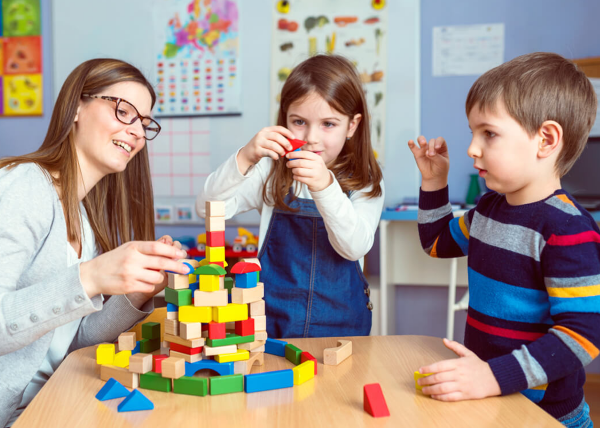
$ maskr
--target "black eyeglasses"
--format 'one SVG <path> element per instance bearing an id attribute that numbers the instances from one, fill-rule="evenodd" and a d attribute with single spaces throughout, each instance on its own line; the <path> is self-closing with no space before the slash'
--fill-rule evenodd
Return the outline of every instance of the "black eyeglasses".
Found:
<path id="1" fill-rule="evenodd" d="M 139 118 L 145 133 L 145 140 L 153 140 L 159 133 L 161 129 L 160 125 L 156 121 L 151 118 L 140 115 L 136 108 L 132 104 L 125 100 L 117 97 L 82 94 L 82 97 L 86 97 L 107 100 L 115 103 L 115 116 L 121 123 L 128 124 L 132 124 Z"/>

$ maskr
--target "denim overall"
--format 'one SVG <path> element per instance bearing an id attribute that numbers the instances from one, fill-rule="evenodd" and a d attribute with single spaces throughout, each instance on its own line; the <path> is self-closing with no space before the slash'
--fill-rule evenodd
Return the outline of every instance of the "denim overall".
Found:
<path id="1" fill-rule="evenodd" d="M 372 322 L 372 305 L 369 300 L 370 290 L 358 262 L 349 261 L 340 256 L 330 244 L 324 222 L 314 202 L 308 199 L 298 199 L 291 201 L 291 191 L 286 197 L 286 204 L 300 211 L 293 212 L 274 209 L 259 257 L 261 264 L 261 280 L 265 285 L 265 295 L 268 336 L 272 338 L 301 337 L 324 337 L 369 335 Z"/>

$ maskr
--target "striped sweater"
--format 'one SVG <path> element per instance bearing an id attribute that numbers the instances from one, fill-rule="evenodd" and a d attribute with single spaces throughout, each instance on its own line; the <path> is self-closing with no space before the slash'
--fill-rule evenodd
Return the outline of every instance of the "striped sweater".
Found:
<path id="1" fill-rule="evenodd" d="M 584 368 L 599 354 L 600 340 L 600 232 L 594 219 L 562 189 L 544 200 L 520 206 L 510 206 L 503 195 L 491 191 L 483 196 L 477 206 L 458 219 L 453 217 L 447 188 L 432 192 L 421 191 L 419 205 L 419 233 L 423 248 L 431 257 L 448 258 L 468 255 L 469 304 L 464 344 L 490 365 L 504 395 L 520 391 L 557 419 L 575 409 L 583 401 Z"/>

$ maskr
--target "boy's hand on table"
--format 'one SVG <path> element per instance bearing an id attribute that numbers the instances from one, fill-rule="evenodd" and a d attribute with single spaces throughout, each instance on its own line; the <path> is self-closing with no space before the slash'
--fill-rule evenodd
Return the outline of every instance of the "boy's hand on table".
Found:
<path id="1" fill-rule="evenodd" d="M 423 387 L 422 392 L 437 400 L 444 401 L 457 401 L 482 398 L 500 395 L 501 391 L 493 373 L 488 364 L 482 360 L 474 353 L 460 343 L 444 339 L 444 345 L 458 355 L 459 359 L 443 360 L 419 369 L 419 373 L 432 373 L 432 375 L 419 379 L 418 383 Z"/>
<path id="2" fill-rule="evenodd" d="M 422 176 L 422 189 L 425 191 L 434 191 L 446 187 L 449 168 L 449 157 L 448 148 L 444 138 L 440 137 L 433 139 L 428 142 L 424 136 L 419 136 L 416 144 L 413 140 L 409 140 L 408 145 L 414 157 Z"/>

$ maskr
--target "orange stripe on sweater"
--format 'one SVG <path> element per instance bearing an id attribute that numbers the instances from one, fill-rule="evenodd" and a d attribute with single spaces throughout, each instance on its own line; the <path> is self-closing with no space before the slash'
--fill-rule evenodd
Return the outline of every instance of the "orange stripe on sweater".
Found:
<path id="1" fill-rule="evenodd" d="M 565 195 L 560 194 L 562 195 L 556 195 L 557 198 L 561 200 L 561 201 L 571 205 L 574 207 L 575 207 L 574 203 Z"/>
<path id="2" fill-rule="evenodd" d="M 586 338 L 564 326 L 557 325 L 552 327 L 554 329 L 562 332 L 566 334 L 576 341 L 593 359 L 598 356 L 600 352 L 596 346 Z"/>

